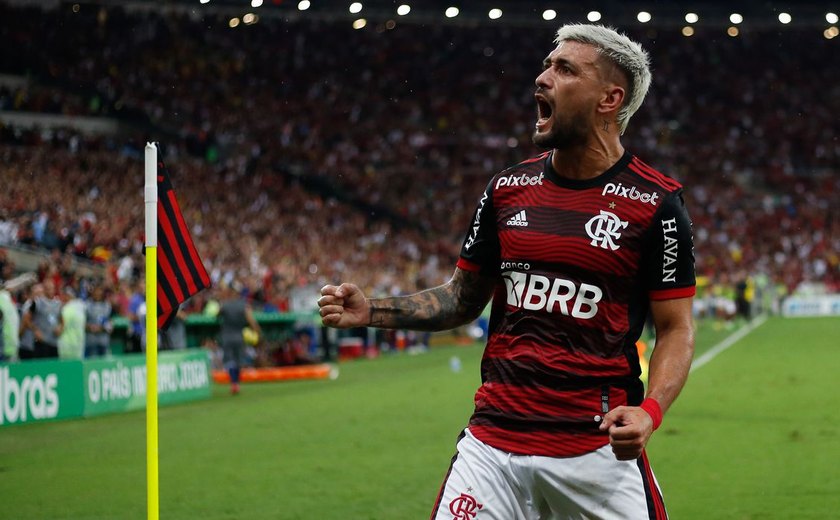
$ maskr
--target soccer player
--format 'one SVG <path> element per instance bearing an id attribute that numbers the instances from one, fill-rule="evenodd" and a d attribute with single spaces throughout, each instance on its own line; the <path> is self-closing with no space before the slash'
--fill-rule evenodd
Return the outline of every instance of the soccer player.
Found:
<path id="1" fill-rule="evenodd" d="M 258 334 L 262 333 L 260 327 L 254 318 L 252 308 L 248 302 L 231 283 L 222 285 L 219 310 L 220 330 L 219 336 L 224 355 L 224 364 L 229 373 L 230 381 L 230 391 L 233 396 L 239 394 L 240 373 L 242 362 L 242 353 L 245 348 L 245 341 L 243 337 L 243 328 L 250 327 Z"/>
<path id="2" fill-rule="evenodd" d="M 475 396 L 475 408 L 434 507 L 432 519 L 667 519 L 662 497 L 643 449 L 686 381 L 693 353 L 692 301 L 695 289 L 691 230 L 679 183 L 653 169 L 623 148 L 619 138 L 646 95 L 650 82 L 649 57 L 639 44 L 611 29 L 596 25 L 561 26 L 536 84 L 537 121 L 532 141 L 548 151 L 495 175 L 479 200 L 452 279 L 442 286 L 404 297 L 369 299 L 352 283 L 324 286 L 319 302 L 323 324 L 340 328 L 364 326 L 428 330 L 448 329 L 475 319 L 492 297 L 489 333 L 481 367 L 482 383 Z M 645 397 L 636 345 L 649 310 L 656 328 L 656 341 L 650 365 L 648 390 Z"/>

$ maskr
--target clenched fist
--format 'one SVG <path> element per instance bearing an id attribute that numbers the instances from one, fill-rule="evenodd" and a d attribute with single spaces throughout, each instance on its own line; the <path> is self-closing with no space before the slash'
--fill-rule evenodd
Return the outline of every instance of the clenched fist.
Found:
<path id="1" fill-rule="evenodd" d="M 318 301 L 320 315 L 325 326 L 340 328 L 364 327 L 370 325 L 370 306 L 361 290 L 355 284 L 343 283 L 339 286 L 327 285 L 320 290 L 321 296 Z"/>

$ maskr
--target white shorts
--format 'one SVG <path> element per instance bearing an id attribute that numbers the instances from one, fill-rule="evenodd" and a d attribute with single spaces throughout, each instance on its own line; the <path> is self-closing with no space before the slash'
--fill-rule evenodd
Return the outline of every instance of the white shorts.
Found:
<path id="1" fill-rule="evenodd" d="M 562 458 L 510 454 L 487 445 L 475 438 L 467 428 L 457 445 L 457 452 L 444 482 L 431 516 L 432 520 L 550 520 L 584 519 L 615 520 L 666 520 L 667 515 L 659 488 L 645 455 L 634 461 L 618 461 L 608 445 L 582 456 Z"/>

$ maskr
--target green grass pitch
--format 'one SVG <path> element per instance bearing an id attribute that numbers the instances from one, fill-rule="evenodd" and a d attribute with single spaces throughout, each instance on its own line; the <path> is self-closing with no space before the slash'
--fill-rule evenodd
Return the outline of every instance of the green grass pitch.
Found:
<path id="1" fill-rule="evenodd" d="M 339 380 L 245 385 L 240 396 L 231 398 L 224 387 L 216 387 L 211 400 L 160 409 L 160 510 L 162 519 L 427 519 L 460 431 L 470 415 L 482 346 L 465 347 L 440 347 L 425 355 L 399 355 L 342 364 Z M 840 319 L 790 319 L 772 318 L 690 376 L 687 386 L 649 445 L 649 452 L 673 519 L 837 519 L 840 503 L 840 427 L 832 416 L 840 407 L 837 385 Z M 90 419 L 0 428 L 0 519 L 146 519 L 145 413 L 141 412 Z M 705 322 L 698 333 L 698 356 L 733 332 L 715 329 Z M 452 355 L 463 361 L 460 373 L 449 370 Z"/>

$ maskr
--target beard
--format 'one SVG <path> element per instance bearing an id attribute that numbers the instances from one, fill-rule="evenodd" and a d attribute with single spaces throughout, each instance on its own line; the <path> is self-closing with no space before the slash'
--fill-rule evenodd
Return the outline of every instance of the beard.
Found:
<path id="1" fill-rule="evenodd" d="M 541 133 L 535 130 L 532 140 L 535 145 L 543 149 L 556 149 L 563 150 L 578 147 L 584 145 L 587 141 L 588 132 L 591 126 L 591 124 L 587 117 L 582 113 L 575 114 L 568 118 L 561 120 L 557 113 L 551 115 L 551 124 L 550 129 L 546 132 Z"/>

